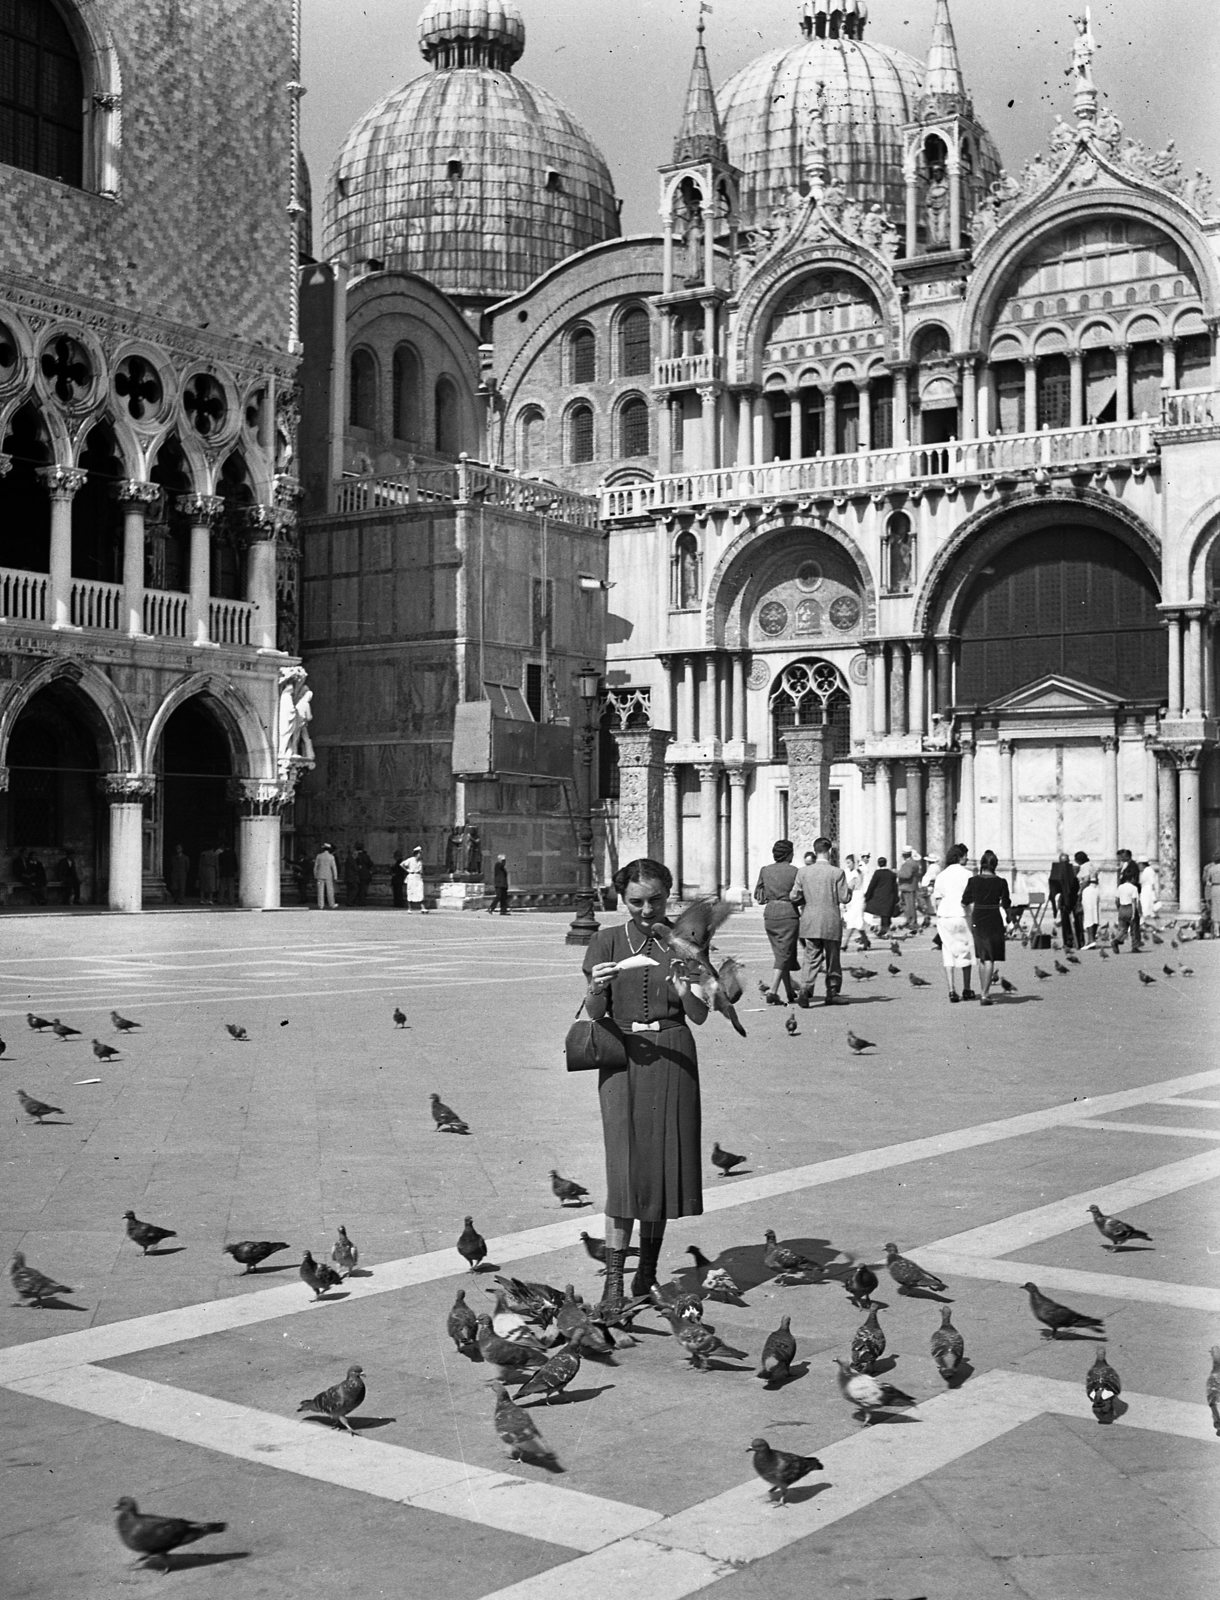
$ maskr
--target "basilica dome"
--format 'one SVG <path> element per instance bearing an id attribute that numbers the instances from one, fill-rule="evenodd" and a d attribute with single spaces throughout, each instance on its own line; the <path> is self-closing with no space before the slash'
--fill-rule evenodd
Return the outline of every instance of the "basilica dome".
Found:
<path id="1" fill-rule="evenodd" d="M 420 49 L 433 69 L 395 90 L 356 123 L 344 143 L 330 175 L 323 224 L 323 254 L 347 260 L 357 270 L 368 261 L 420 274 L 458 298 L 489 302 L 519 291 L 568 255 L 619 235 L 618 207 L 606 162 L 575 118 L 549 93 L 514 76 L 512 68 L 525 46 L 525 27 L 515 0 L 431 0 L 419 20 Z"/>

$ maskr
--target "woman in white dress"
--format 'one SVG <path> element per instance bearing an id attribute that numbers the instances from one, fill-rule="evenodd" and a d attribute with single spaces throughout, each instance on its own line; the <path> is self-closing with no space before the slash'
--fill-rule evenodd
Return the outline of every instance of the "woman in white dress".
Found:
<path id="1" fill-rule="evenodd" d="M 843 912 L 843 930 L 842 947 L 844 951 L 849 950 L 853 933 L 857 938 L 860 948 L 864 948 L 864 903 L 865 875 L 864 866 L 869 860 L 869 856 L 862 856 L 859 865 L 853 855 L 848 855 L 845 859 L 844 869 L 851 897 Z"/>
<path id="2" fill-rule="evenodd" d="M 422 847 L 416 846 L 405 862 L 406 872 L 406 894 L 408 911 L 417 909 L 426 915 L 424 876 L 424 870 L 422 858 Z"/>
<path id="3" fill-rule="evenodd" d="M 1147 923 L 1154 918 L 1159 896 L 1158 870 L 1148 862 L 1140 862 L 1139 884 L 1140 890 L 1140 913 L 1142 922 Z"/>
<path id="4" fill-rule="evenodd" d="M 1100 890 L 1098 869 L 1085 852 L 1077 851 L 1074 858 L 1077 869 L 1077 879 L 1081 895 L 1081 915 L 1084 937 L 1083 948 L 1090 948 L 1095 945 L 1100 917 Z"/>
<path id="5" fill-rule="evenodd" d="M 938 874 L 932 887 L 931 896 L 936 912 L 936 924 L 948 986 L 950 1002 L 975 998 L 971 985 L 971 971 L 975 958 L 974 940 L 961 896 L 970 882 L 970 875 L 964 864 L 969 852 L 965 844 L 955 844 L 947 852 L 945 865 Z M 958 994 L 955 981 L 958 970 L 962 972 L 962 993 Z"/>

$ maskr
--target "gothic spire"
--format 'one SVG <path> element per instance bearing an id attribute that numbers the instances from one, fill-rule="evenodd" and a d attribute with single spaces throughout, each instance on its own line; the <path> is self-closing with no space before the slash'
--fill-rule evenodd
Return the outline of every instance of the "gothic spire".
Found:
<path id="1" fill-rule="evenodd" d="M 705 24 L 701 5 L 698 23 L 698 36 L 680 131 L 674 145 L 674 163 L 709 159 L 727 163 L 727 152 L 703 39 Z"/>
<path id="2" fill-rule="evenodd" d="M 936 0 L 931 42 L 928 55 L 924 99 L 925 107 L 935 115 L 942 116 L 968 112 L 968 101 L 947 0 Z"/>

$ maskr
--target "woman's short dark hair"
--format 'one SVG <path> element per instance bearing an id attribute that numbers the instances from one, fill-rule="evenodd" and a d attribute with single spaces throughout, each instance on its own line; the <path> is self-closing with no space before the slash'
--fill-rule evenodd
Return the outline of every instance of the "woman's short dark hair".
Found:
<path id="1" fill-rule="evenodd" d="M 649 858 L 638 858 L 620 867 L 611 880 L 615 890 L 620 897 L 624 897 L 627 886 L 631 883 L 643 881 L 655 882 L 661 884 L 668 895 L 672 890 L 673 882 L 672 874 L 664 864 Z"/>
<path id="2" fill-rule="evenodd" d="M 784 839 L 775 842 L 772 848 L 773 860 L 777 862 L 786 862 L 792 860 L 794 853 L 794 846 L 792 841 Z"/>
<path id="3" fill-rule="evenodd" d="M 885 868 L 887 865 L 887 858 L 883 855 L 878 856 L 876 864 L 878 868 Z"/>
<path id="4" fill-rule="evenodd" d="M 998 859 L 996 853 L 991 850 L 985 850 L 980 859 L 980 870 L 984 872 L 995 872 L 998 864 Z"/>
<path id="5" fill-rule="evenodd" d="M 946 854 L 945 862 L 947 866 L 961 863 L 968 857 L 969 851 L 966 845 L 959 843 L 950 847 Z"/>
<path id="6" fill-rule="evenodd" d="M 1086 853 L 1082 851 L 1077 851 L 1074 856 L 1074 862 L 1078 865 L 1086 864 L 1090 859 Z"/>

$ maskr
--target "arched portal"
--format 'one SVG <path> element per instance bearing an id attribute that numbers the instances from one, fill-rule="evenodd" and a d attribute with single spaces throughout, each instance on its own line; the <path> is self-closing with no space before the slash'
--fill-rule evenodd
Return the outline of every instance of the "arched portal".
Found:
<path id="1" fill-rule="evenodd" d="M 109 742 L 100 710 L 68 679 L 57 679 L 32 695 L 18 713 L 8 740 L 6 758 L 9 774 L 5 826 L 5 876 L 11 898 L 18 903 L 105 903 L 108 841 L 105 803 L 98 790 L 98 779 L 107 766 L 101 755 Z M 72 876 L 79 878 L 79 888 L 73 892 Z"/>
<path id="2" fill-rule="evenodd" d="M 206 860 L 201 874 L 201 857 L 205 851 L 234 850 L 236 841 L 236 811 L 229 792 L 235 766 L 229 730 L 204 696 L 193 696 L 174 709 L 165 722 L 157 752 L 158 798 L 152 836 L 147 843 L 146 866 L 154 861 L 176 899 L 183 887 L 190 898 L 213 899 L 216 891 Z M 173 860 L 180 844 L 188 860 L 185 886 Z"/>

